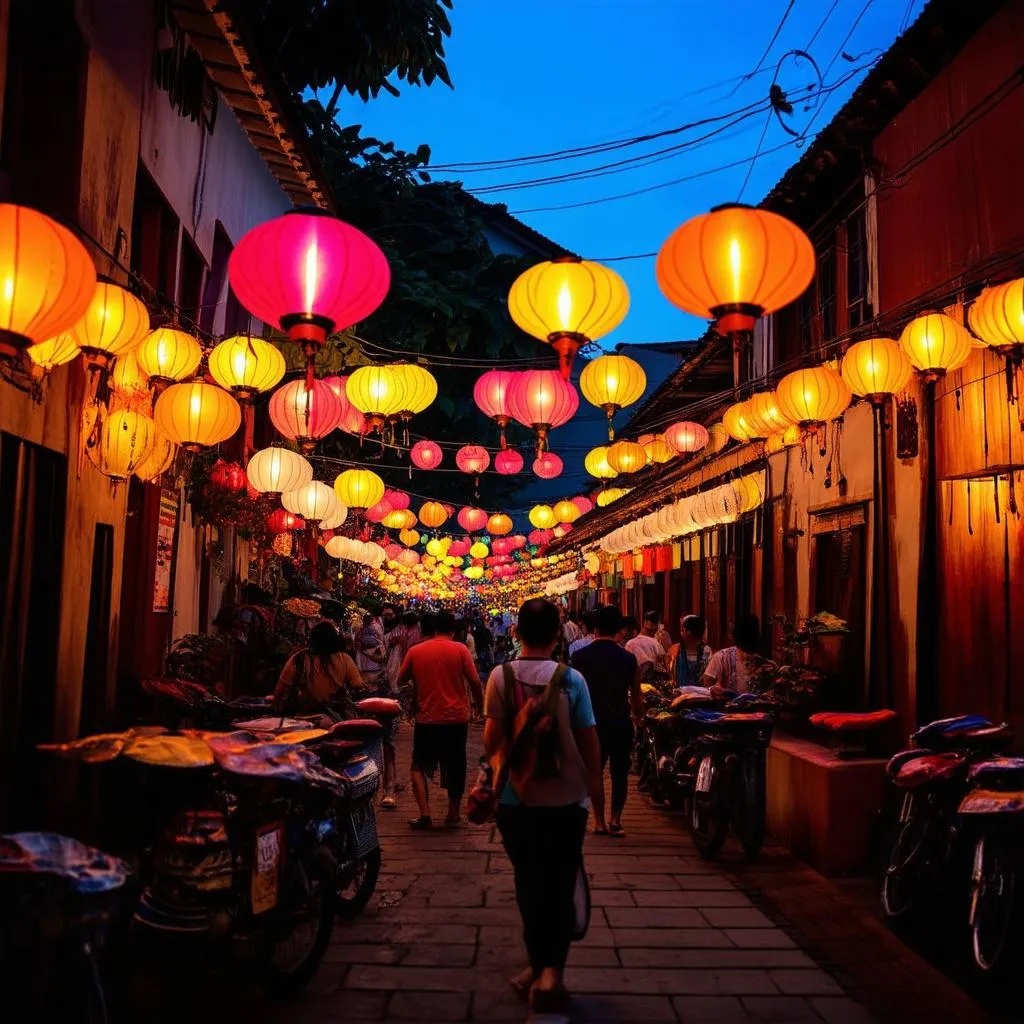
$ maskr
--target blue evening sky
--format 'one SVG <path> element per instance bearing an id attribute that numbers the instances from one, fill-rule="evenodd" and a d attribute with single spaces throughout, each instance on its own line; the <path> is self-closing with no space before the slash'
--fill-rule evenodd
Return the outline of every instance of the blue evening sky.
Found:
<path id="1" fill-rule="evenodd" d="M 345 99 L 338 118 L 410 151 L 425 141 L 432 149 L 432 164 L 505 159 L 627 138 L 729 113 L 764 100 L 778 61 L 787 50 L 808 48 L 829 85 L 876 58 L 923 8 L 921 0 L 796 0 L 763 66 L 768 70 L 748 80 L 786 10 L 790 0 L 455 0 L 447 55 L 454 91 L 437 82 L 430 88 L 401 87 L 399 98 L 384 94 L 364 106 L 358 99 Z M 643 189 L 751 158 L 768 117 L 759 113 L 706 142 L 650 164 L 622 169 L 595 179 L 482 194 L 479 198 L 504 204 L 525 223 L 582 256 L 597 259 L 656 251 L 678 223 L 721 202 L 736 200 L 748 168 L 746 163 L 635 196 L 572 209 L 542 210 Z M 657 288 L 652 258 L 613 263 L 629 284 L 632 302 L 626 321 L 604 341 L 659 341 L 698 336 L 704 325 L 671 306 Z M 605 154 L 532 167 L 437 175 L 458 178 L 470 189 L 590 168 L 688 141 L 725 123 L 717 124 Z M 756 161 L 742 199 L 756 204 L 802 152 L 772 117 L 763 142 L 764 155 Z M 862 71 L 807 113 L 799 101 L 789 124 L 801 132 L 813 118 L 808 138 L 829 121 L 867 71 Z M 790 95 L 817 80 L 809 64 L 788 58 L 778 80 Z"/>

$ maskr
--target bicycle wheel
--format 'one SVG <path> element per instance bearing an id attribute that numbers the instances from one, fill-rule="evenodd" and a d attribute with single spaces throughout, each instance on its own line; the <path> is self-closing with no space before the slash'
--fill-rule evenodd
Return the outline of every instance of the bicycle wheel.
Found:
<path id="1" fill-rule="evenodd" d="M 905 796 L 898 825 L 881 885 L 881 900 L 884 913 L 890 919 L 898 918 L 908 914 L 915 902 L 920 888 L 922 867 L 921 860 L 928 829 L 927 812 L 909 791 Z"/>
<path id="2" fill-rule="evenodd" d="M 765 750 L 755 749 L 745 754 L 740 763 L 740 770 L 735 773 L 736 790 L 732 811 L 733 827 L 747 857 L 751 859 L 757 856 L 763 845 L 765 833 Z"/>
<path id="3" fill-rule="evenodd" d="M 724 768 L 710 753 L 704 753 L 698 771 L 698 781 L 690 800 L 690 833 L 697 850 L 704 859 L 714 860 L 719 855 L 727 834 L 729 819 L 729 803 Z"/>
<path id="4" fill-rule="evenodd" d="M 972 929 L 972 945 L 975 962 L 982 971 L 991 971 L 996 967 L 1007 945 L 1012 929 L 1014 913 L 1015 871 L 1012 845 L 1003 837 L 990 835 L 979 838 L 976 845 L 972 878 L 970 921 Z"/>

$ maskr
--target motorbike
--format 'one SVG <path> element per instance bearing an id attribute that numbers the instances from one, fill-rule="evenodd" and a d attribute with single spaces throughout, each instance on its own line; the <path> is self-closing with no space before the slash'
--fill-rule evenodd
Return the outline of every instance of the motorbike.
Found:
<path id="1" fill-rule="evenodd" d="M 892 786 L 901 794 L 898 817 L 881 883 L 881 904 L 887 918 L 896 919 L 908 916 L 921 905 L 922 896 L 940 886 L 946 879 L 956 851 L 959 807 L 968 789 L 971 766 L 992 756 L 1012 741 L 1012 730 L 1006 723 L 996 724 L 981 716 L 959 716 L 932 722 L 916 730 L 910 738 L 914 746 L 893 756 L 887 764 L 887 776 Z"/>
<path id="2" fill-rule="evenodd" d="M 673 809 L 681 809 L 692 790 L 694 778 L 694 761 L 691 750 L 693 736 L 692 729 L 685 719 L 686 712 L 699 708 L 711 707 L 715 704 L 711 696 L 683 694 L 670 700 L 652 688 L 645 696 L 645 714 L 636 745 L 638 784 L 640 791 L 649 793 L 653 804 L 667 803 Z"/>

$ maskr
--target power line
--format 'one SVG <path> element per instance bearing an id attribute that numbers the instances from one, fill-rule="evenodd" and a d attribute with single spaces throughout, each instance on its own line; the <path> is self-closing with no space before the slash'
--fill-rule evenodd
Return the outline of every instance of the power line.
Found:
<path id="1" fill-rule="evenodd" d="M 761 150 L 765 140 L 767 131 L 774 113 L 770 110 L 766 117 L 758 143 L 753 157 L 750 161 L 742 184 L 737 195 L 737 203 L 741 202 L 743 194 L 746 188 L 757 160 L 761 154 Z"/>
<path id="2" fill-rule="evenodd" d="M 795 0 L 789 0 L 786 9 L 762 55 L 754 69 L 754 71 L 743 77 L 731 92 L 727 94 L 727 98 L 735 94 L 742 84 L 742 82 L 748 80 L 761 69 L 771 50 L 778 38 L 794 6 Z"/>
<path id="3" fill-rule="evenodd" d="M 803 49 L 810 52 L 812 46 L 838 6 L 839 0 L 834 0 L 810 39 Z"/>

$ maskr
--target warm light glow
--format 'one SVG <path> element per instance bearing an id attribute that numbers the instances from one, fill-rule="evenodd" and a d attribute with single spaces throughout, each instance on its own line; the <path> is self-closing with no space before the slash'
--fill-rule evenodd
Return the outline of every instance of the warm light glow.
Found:
<path id="1" fill-rule="evenodd" d="M 404 389 L 400 379 L 389 365 L 372 365 L 357 368 L 348 378 L 346 384 L 346 393 L 351 404 L 365 415 L 384 419 L 398 414 L 404 407 Z"/>
<path id="2" fill-rule="evenodd" d="M 344 506 L 333 489 L 321 481 L 313 480 L 294 490 L 282 492 L 281 501 L 284 508 L 301 516 L 308 521 L 317 523 L 326 519 L 336 519 Z"/>
<path id="3" fill-rule="evenodd" d="M 79 355 L 80 351 L 73 337 L 68 332 L 64 332 L 42 343 L 31 345 L 27 350 L 31 361 L 45 372 L 52 371 L 55 367 L 68 363 Z"/>
<path id="4" fill-rule="evenodd" d="M 563 425 L 576 413 L 579 403 L 578 395 L 572 384 L 562 379 L 556 370 L 531 370 L 519 374 L 509 390 L 507 398 L 513 417 L 525 426 L 536 429 L 540 427 L 554 428 Z"/>
<path id="5" fill-rule="evenodd" d="M 511 420 L 512 416 L 508 402 L 508 392 L 517 375 L 514 371 L 496 370 L 488 370 L 478 379 L 474 387 L 474 401 L 484 415 L 504 425 Z"/>
<path id="6" fill-rule="evenodd" d="M 729 437 L 742 443 L 748 442 L 751 438 L 750 428 L 747 418 L 747 404 L 744 400 L 730 406 L 723 415 L 722 424 Z"/>
<path id="7" fill-rule="evenodd" d="M 322 380 L 314 380 L 312 391 L 307 391 L 305 379 L 296 379 L 282 385 L 273 392 L 270 398 L 268 409 L 271 420 L 277 431 L 285 438 L 296 441 L 305 449 L 312 449 L 316 441 L 339 427 L 344 410 L 341 402 L 332 389 Z"/>
<path id="8" fill-rule="evenodd" d="M 529 513 L 529 521 L 536 529 L 548 529 L 554 526 L 556 521 L 553 510 L 550 506 L 543 504 L 539 504 L 532 507 Z"/>
<path id="9" fill-rule="evenodd" d="M 436 529 L 442 526 L 448 518 L 448 513 L 445 507 L 442 503 L 435 501 L 427 501 L 421 508 L 419 514 L 419 520 L 427 527 L 431 529 Z"/>
<path id="10" fill-rule="evenodd" d="M 487 529 L 490 534 L 497 537 L 503 536 L 509 534 L 513 528 L 513 521 L 509 516 L 503 513 L 495 513 L 488 518 L 487 525 Z"/>
<path id="11" fill-rule="evenodd" d="M 432 404 L 438 393 L 437 382 L 430 372 L 421 366 L 410 363 L 394 363 L 390 368 L 396 379 L 396 383 L 401 395 L 399 414 L 405 418 L 421 413 Z"/>
<path id="12" fill-rule="evenodd" d="M 222 340 L 209 354 L 208 365 L 210 374 L 220 386 L 236 394 L 243 399 L 271 389 L 283 378 L 286 368 L 284 357 L 276 347 L 263 339 L 246 335 L 239 335 Z"/>
<path id="13" fill-rule="evenodd" d="M 301 455 L 288 449 L 279 447 L 270 447 L 257 452 L 252 456 L 246 468 L 246 472 L 249 483 L 256 491 L 266 493 L 278 493 L 296 490 L 313 479 L 313 469 L 310 463 Z"/>
<path id="14" fill-rule="evenodd" d="M 603 480 L 609 480 L 618 476 L 618 471 L 612 468 L 608 460 L 608 446 L 598 446 L 591 450 L 585 458 L 585 469 L 593 477 Z"/>
<path id="15" fill-rule="evenodd" d="M 606 488 L 598 493 L 597 498 L 597 504 L 601 507 L 606 507 L 631 492 L 632 488 Z"/>
<path id="16" fill-rule="evenodd" d="M 441 464 L 443 455 L 440 446 L 431 440 L 420 440 L 413 445 L 410 451 L 410 458 L 412 463 L 419 468 L 427 470 L 435 468 Z"/>
<path id="17" fill-rule="evenodd" d="M 192 375 L 199 366 L 202 358 L 202 349 L 198 341 L 187 332 L 167 327 L 160 327 L 146 335 L 133 353 L 141 370 L 146 376 L 159 382 L 165 382 L 182 380 Z"/>
<path id="18" fill-rule="evenodd" d="M 673 458 L 675 454 L 674 450 L 669 446 L 663 435 L 657 434 L 646 434 L 640 436 L 636 441 L 644 450 L 649 464 L 662 464 Z"/>
<path id="19" fill-rule="evenodd" d="M 842 377 L 855 395 L 879 398 L 901 392 L 912 376 L 913 368 L 907 355 L 896 341 L 882 337 L 863 340 L 851 346 L 843 356 L 842 365 Z"/>
<path id="20" fill-rule="evenodd" d="M 241 410 L 236 400 L 227 392 L 220 388 L 200 381 L 170 385 L 157 399 L 154 408 L 154 419 L 159 430 L 170 440 L 191 450 L 211 446 L 226 440 L 236 432 L 241 422 Z"/>
<path id="21" fill-rule="evenodd" d="M 457 516 L 457 521 L 460 526 L 469 533 L 474 533 L 482 529 L 486 526 L 488 518 L 487 512 L 479 508 L 467 506 L 461 509 Z"/>
<path id="22" fill-rule="evenodd" d="M 475 541 L 471 546 L 469 552 L 470 557 L 477 559 L 482 559 L 487 557 L 490 550 L 487 545 L 479 541 Z"/>
<path id="23" fill-rule="evenodd" d="M 456 464 L 461 471 L 468 474 L 478 475 L 486 470 L 490 463 L 490 456 L 486 449 L 478 445 L 465 445 L 456 452 Z"/>
<path id="24" fill-rule="evenodd" d="M 971 336 L 965 328 L 950 317 L 941 313 L 928 313 L 914 319 L 904 329 L 898 341 L 916 370 L 931 376 L 940 376 L 963 365 L 971 354 Z"/>
<path id="25" fill-rule="evenodd" d="M 756 392 L 746 401 L 743 413 L 743 425 L 750 438 L 765 438 L 788 427 L 791 421 L 784 415 L 779 407 L 776 394 L 772 391 Z"/>
<path id="26" fill-rule="evenodd" d="M 692 454 L 707 446 L 709 438 L 707 429 L 699 423 L 687 421 L 678 421 L 665 430 L 664 437 L 666 442 L 672 450 L 680 454 Z"/>
<path id="27" fill-rule="evenodd" d="M 1017 279 L 984 289 L 972 305 L 968 313 L 968 321 L 971 331 L 988 346 L 1003 350 L 1024 344 L 1024 278 Z"/>
<path id="28" fill-rule="evenodd" d="M 523 469 L 524 464 L 524 460 L 521 454 L 517 451 L 513 449 L 505 449 L 498 452 L 495 457 L 495 468 L 498 473 L 504 475 L 515 475 Z"/>
<path id="29" fill-rule="evenodd" d="M 575 522 L 579 517 L 581 513 L 577 505 L 572 501 L 564 499 L 553 507 L 554 516 L 556 521 L 561 524 L 569 524 Z"/>
<path id="30" fill-rule="evenodd" d="M 154 425 L 153 431 L 154 435 L 153 442 L 149 452 L 135 468 L 134 473 L 137 478 L 144 482 L 150 482 L 158 479 L 171 468 L 174 463 L 177 453 L 177 446 L 160 434 Z"/>
<path id="31" fill-rule="evenodd" d="M 542 479 L 554 479 L 562 473 L 564 467 L 563 460 L 556 454 L 549 451 L 544 451 L 534 460 L 532 468 L 535 475 Z"/>
<path id="32" fill-rule="evenodd" d="M 349 469 L 341 473 L 334 481 L 334 491 L 340 501 L 349 509 L 366 509 L 380 501 L 384 497 L 385 487 L 383 480 L 374 472 L 364 469 Z"/>
<path id="33" fill-rule="evenodd" d="M 150 330 L 149 313 L 142 301 L 121 287 L 109 282 L 99 282 L 86 312 L 82 318 L 73 325 L 69 332 L 85 355 L 94 361 L 108 363 L 112 358 L 136 348 Z"/>
<path id="34" fill-rule="evenodd" d="M 836 371 L 823 365 L 795 371 L 782 378 L 776 389 L 776 396 L 781 413 L 793 423 L 805 428 L 819 426 L 840 416 L 848 407 L 852 399 L 852 393 L 848 385 Z"/>
<path id="35" fill-rule="evenodd" d="M 124 409 L 115 409 L 102 417 L 95 443 L 86 449 L 89 458 L 99 471 L 114 480 L 125 480 L 143 463 L 153 450 L 156 439 L 156 428 L 153 420 L 143 413 Z"/>
<path id="36" fill-rule="evenodd" d="M 600 356 L 586 364 L 580 377 L 580 389 L 587 401 L 611 414 L 636 402 L 641 398 L 646 387 L 646 376 L 640 364 L 627 356 L 612 354 Z"/>

